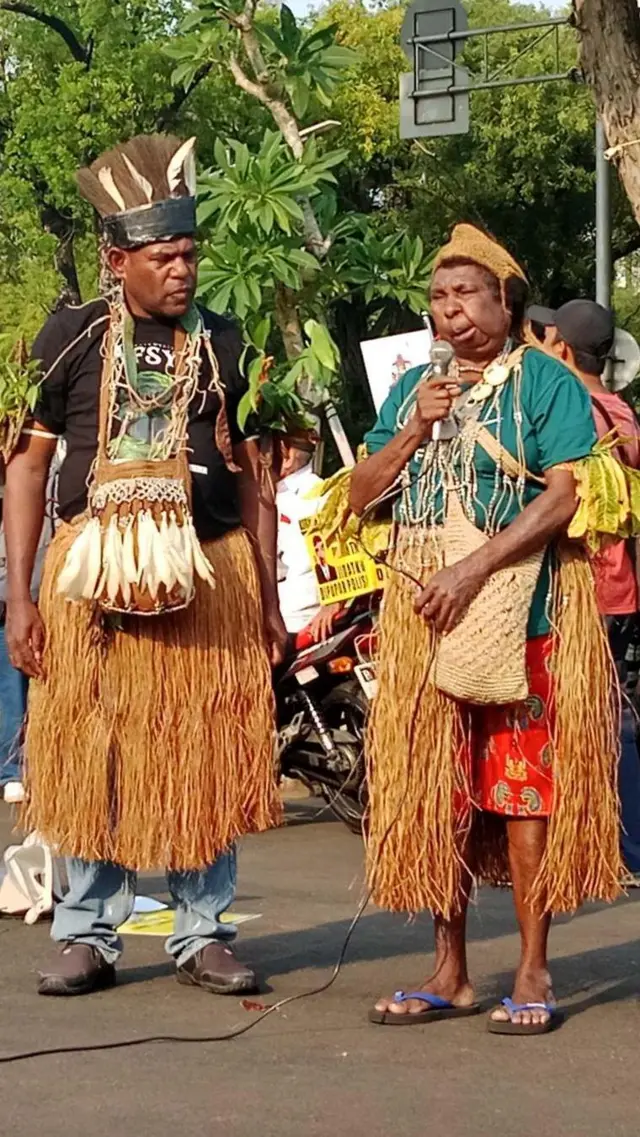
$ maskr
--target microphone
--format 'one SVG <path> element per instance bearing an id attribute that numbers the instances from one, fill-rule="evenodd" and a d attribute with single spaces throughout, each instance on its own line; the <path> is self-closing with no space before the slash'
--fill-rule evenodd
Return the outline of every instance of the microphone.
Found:
<path id="1" fill-rule="evenodd" d="M 439 340 L 432 343 L 430 354 L 430 361 L 433 376 L 439 378 L 447 377 L 451 363 L 454 357 L 453 347 L 447 341 Z M 432 438 L 435 443 L 455 436 L 457 429 L 453 416 L 451 414 L 445 419 L 434 423 L 432 431 Z"/>

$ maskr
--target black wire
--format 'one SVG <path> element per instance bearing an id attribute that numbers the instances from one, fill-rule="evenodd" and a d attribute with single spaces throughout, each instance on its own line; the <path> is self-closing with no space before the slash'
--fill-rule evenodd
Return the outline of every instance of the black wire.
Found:
<path id="1" fill-rule="evenodd" d="M 331 974 L 327 980 L 316 987 L 285 998 L 268 1007 L 256 1018 L 245 1024 L 218 1035 L 196 1036 L 166 1035 L 145 1036 L 104 1043 L 55 1047 L 22 1052 L 0 1057 L 0 1065 L 6 1065 L 38 1058 L 62 1055 L 91 1053 L 134 1048 L 158 1043 L 191 1044 L 205 1044 L 230 1041 L 246 1034 L 256 1027 L 268 1017 L 281 1009 L 294 1003 L 323 993 L 330 989 L 339 977 L 353 935 L 372 897 L 373 885 L 366 892 L 361 901 L 348 929 L 340 952 Z M 394 818 L 383 840 L 385 842 L 397 820 L 404 801 L 404 797 L 397 814 Z"/>
<path id="2" fill-rule="evenodd" d="M 373 895 L 374 887 L 372 883 L 362 898 L 348 929 L 335 965 L 328 979 L 318 986 L 283 999 L 268 1007 L 249 1022 L 221 1034 L 200 1036 L 164 1035 L 151 1035 L 102 1043 L 45 1048 L 20 1052 L 0 1057 L 0 1065 L 7 1065 L 34 1059 L 64 1055 L 93 1053 L 127 1049 L 160 1043 L 199 1045 L 231 1041 L 248 1033 L 274 1013 L 297 1002 L 325 993 L 332 987 L 340 975 L 349 946 L 358 925 Z M 356 536 L 364 551 L 376 561 L 405 577 L 422 589 L 422 583 L 404 570 L 388 564 L 385 558 L 369 552 L 361 538 L 361 529 L 368 516 L 386 500 L 390 500 L 401 490 L 394 487 L 392 492 L 388 491 L 369 505 L 361 516 Z M 405 786 L 397 811 L 389 824 L 380 844 L 380 855 L 402 812 L 409 791 L 409 775 L 414 749 L 417 715 L 414 711 L 411 716 L 408 743 L 408 757 Z M 436 641 L 434 636 L 418 693 L 416 703 L 420 703 L 429 679 Z M 418 482 L 424 473 L 409 483 L 409 488 Z"/>
<path id="3" fill-rule="evenodd" d="M 426 477 L 426 471 L 422 471 L 408 482 L 406 486 L 399 485 L 397 481 L 386 491 L 367 505 L 360 517 L 356 532 L 356 539 L 366 556 L 378 564 L 410 581 L 421 591 L 424 583 L 405 569 L 389 563 L 388 556 L 373 551 L 367 548 L 362 535 L 362 529 L 369 516 L 377 510 L 380 506 L 393 499 L 406 489 L 410 490 Z"/>
<path id="4" fill-rule="evenodd" d="M 349 946 L 358 925 L 373 895 L 374 887 L 373 882 L 363 896 L 348 929 L 335 965 L 328 979 L 316 987 L 285 998 L 268 1007 L 256 1018 L 245 1024 L 218 1035 L 197 1036 L 163 1035 L 145 1036 L 103 1043 L 45 1048 L 22 1052 L 0 1057 L 0 1065 L 7 1065 L 38 1058 L 62 1055 L 92 1053 L 134 1048 L 159 1043 L 197 1045 L 231 1041 L 248 1033 L 271 1015 L 285 1007 L 326 992 L 332 987 L 340 975 Z M 414 711 L 411 716 L 408 743 L 408 756 L 405 785 L 397 811 L 387 827 L 380 844 L 380 855 L 402 812 L 409 790 L 409 777 L 414 749 L 417 715 Z M 435 646 L 435 636 L 417 696 L 416 704 L 420 702 L 429 679 Z"/>
<path id="5" fill-rule="evenodd" d="M 71 1054 L 103 1052 L 136 1047 L 159 1043 L 202 1044 L 230 1041 L 247 1033 L 275 1012 L 298 1001 L 324 993 L 335 983 L 341 971 L 348 948 L 356 928 L 371 898 L 373 888 L 369 888 L 361 901 L 348 929 L 338 959 L 328 980 L 314 988 L 285 998 L 268 1007 L 256 1018 L 243 1025 L 218 1035 L 196 1036 L 166 1035 L 145 1036 L 103 1043 L 45 1048 L 0 1057 L 0 1066 L 37 1058 Z"/>

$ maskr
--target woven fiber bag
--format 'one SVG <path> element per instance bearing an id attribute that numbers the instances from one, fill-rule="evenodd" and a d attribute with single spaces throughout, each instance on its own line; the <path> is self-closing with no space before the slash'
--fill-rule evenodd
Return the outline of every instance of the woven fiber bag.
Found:
<path id="1" fill-rule="evenodd" d="M 508 568 L 499 570 L 488 579 L 452 632 L 440 640 L 436 653 L 434 678 L 436 686 L 446 694 L 458 700 L 476 704 L 508 704 L 526 699 L 529 693 L 525 662 L 526 634 L 531 605 L 544 554 L 542 550 Z M 443 535 L 444 566 L 448 567 L 460 561 L 487 543 L 491 539 L 467 519 L 456 491 L 449 491 L 446 520 Z"/>

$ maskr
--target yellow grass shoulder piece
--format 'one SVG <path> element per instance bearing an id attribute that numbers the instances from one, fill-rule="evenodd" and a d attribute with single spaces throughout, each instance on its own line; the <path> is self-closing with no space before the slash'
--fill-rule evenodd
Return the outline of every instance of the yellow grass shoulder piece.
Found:
<path id="1" fill-rule="evenodd" d="M 325 499 L 313 520 L 313 531 L 321 534 L 327 547 L 335 551 L 338 556 L 343 555 L 350 551 L 349 544 L 359 540 L 367 554 L 378 556 L 384 554 L 389 547 L 392 524 L 390 520 L 381 521 L 372 514 L 361 524 L 360 518 L 351 510 L 349 503 L 350 487 L 352 468 L 342 468 L 335 474 L 315 487 L 304 496 L 308 499 L 319 498 Z M 359 451 L 359 459 L 363 456 Z"/>
<path id="2" fill-rule="evenodd" d="M 614 541 L 640 535 L 640 473 L 621 463 L 614 453 L 615 448 L 623 441 L 616 431 L 611 431 L 595 445 L 590 455 L 569 465 L 575 477 L 579 504 L 568 531 L 569 538 L 584 540 L 591 552 L 596 552 L 605 545 Z"/>

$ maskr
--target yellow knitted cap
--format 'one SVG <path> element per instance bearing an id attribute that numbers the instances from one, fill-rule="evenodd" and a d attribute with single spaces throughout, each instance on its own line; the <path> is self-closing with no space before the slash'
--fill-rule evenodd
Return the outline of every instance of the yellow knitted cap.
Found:
<path id="1" fill-rule="evenodd" d="M 433 272 L 445 262 L 455 259 L 467 260 L 487 269 L 503 284 L 509 277 L 514 276 L 526 281 L 525 273 L 512 256 L 497 241 L 469 223 L 461 223 L 454 227 L 448 243 L 439 250 L 434 262 Z"/>

